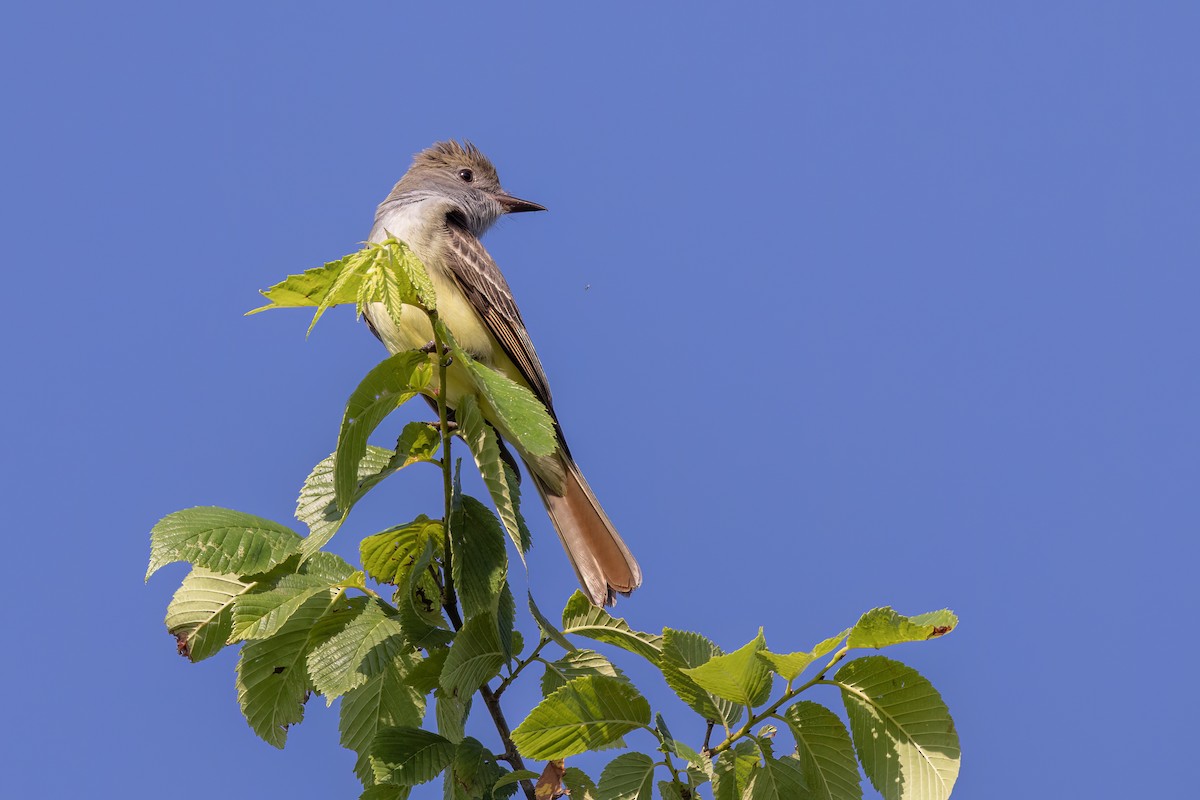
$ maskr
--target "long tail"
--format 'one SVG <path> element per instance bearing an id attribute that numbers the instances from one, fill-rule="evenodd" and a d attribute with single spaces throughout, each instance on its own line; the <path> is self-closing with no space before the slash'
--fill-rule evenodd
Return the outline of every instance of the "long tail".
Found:
<path id="1" fill-rule="evenodd" d="M 571 563 L 585 592 L 594 605 L 614 605 L 617 593 L 628 595 L 642 583 L 642 574 L 639 565 L 602 509 L 577 466 L 568 454 L 560 453 L 565 467 L 564 490 L 561 496 L 553 493 L 538 477 L 532 468 L 529 472 L 541 496 Z"/>

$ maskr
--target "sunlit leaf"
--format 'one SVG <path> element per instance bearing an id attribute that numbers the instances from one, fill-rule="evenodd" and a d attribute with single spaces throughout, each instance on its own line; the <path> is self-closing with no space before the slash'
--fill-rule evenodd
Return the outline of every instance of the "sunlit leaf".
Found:
<path id="1" fill-rule="evenodd" d="M 834 680 L 841 689 L 849 720 L 852 738 L 865 772 L 877 790 L 888 800 L 943 800 L 949 796 L 959 772 L 960 756 L 959 740 L 947 707 L 931 684 L 912 668 L 881 656 L 872 656 L 849 662 L 838 671 Z"/>
<path id="2" fill-rule="evenodd" d="M 401 626 L 393 611 L 375 598 L 368 598 L 361 612 L 339 632 L 312 650 L 307 659 L 308 670 L 314 686 L 326 699 L 327 705 L 331 705 L 336 698 L 365 683 L 370 676 L 384 672 L 396 657 L 412 651 L 403 635 Z"/>
<path id="3" fill-rule="evenodd" d="M 385 417 L 426 388 L 432 376 L 432 367 L 429 355 L 416 351 L 409 351 L 390 356 L 372 369 L 356 388 L 347 401 L 335 454 L 334 481 L 337 506 L 343 514 L 350 508 L 358 488 L 359 478 L 359 465 L 367 450 L 367 439 Z"/>
<path id="4" fill-rule="evenodd" d="M 609 763 L 602 771 L 599 783 L 599 795 L 606 800 L 652 800 L 653 794 L 655 763 L 650 756 L 637 752 L 629 752 L 619 756 Z"/>
<path id="5" fill-rule="evenodd" d="M 454 756 L 456 748 L 455 744 L 437 734 L 416 728 L 396 727 L 379 730 L 369 749 L 370 762 L 377 781 L 412 786 L 433 780 L 449 765 Z"/>
<path id="6" fill-rule="evenodd" d="M 689 677 L 703 689 L 717 696 L 744 706 L 757 706 L 767 701 L 771 686 L 771 675 L 766 665 L 756 657 L 756 653 L 766 648 L 761 628 L 758 635 L 748 644 L 729 654 L 714 657 L 698 667 L 679 670 Z"/>
<path id="7" fill-rule="evenodd" d="M 424 549 L 427 543 L 432 546 L 434 554 L 440 554 L 443 544 L 443 528 L 440 520 L 432 520 L 424 515 L 420 515 L 409 523 L 364 538 L 360 544 L 360 557 L 365 570 L 372 579 L 381 583 L 399 585 L 406 579 L 417 557 Z"/>
<path id="8" fill-rule="evenodd" d="M 922 641 L 940 636 L 952 631 L 958 622 L 957 617 L 947 609 L 909 617 L 902 616 L 890 608 L 884 607 L 866 612 L 849 632 L 847 644 L 853 648 L 879 648 L 900 643 Z"/>
<path id="9" fill-rule="evenodd" d="M 185 578 L 168 606 L 165 621 L 168 631 L 176 637 L 179 653 L 195 663 L 215 654 L 225 645 L 232 631 L 232 612 L 235 599 L 254 585 L 250 582 L 245 582 L 233 575 L 224 575 L 200 568 L 193 568 Z"/>
<path id="10" fill-rule="evenodd" d="M 151 533 L 151 555 L 146 580 L 165 564 L 181 561 L 221 574 L 250 575 L 266 572 L 295 552 L 300 542 L 300 536 L 290 529 L 272 521 L 233 510 L 216 507 L 195 507 L 170 514 L 155 525 Z"/>
<path id="11" fill-rule="evenodd" d="M 662 649 L 659 666 L 668 685 L 687 705 L 707 720 L 713 720 L 727 727 L 733 727 L 740 718 L 743 706 L 712 694 L 705 690 L 682 670 L 700 666 L 714 657 L 724 655 L 718 646 L 700 634 L 664 628 L 661 645 Z"/>
<path id="12" fill-rule="evenodd" d="M 657 665 L 661 652 L 661 636 L 633 630 L 623 618 L 615 618 L 602 608 L 593 605 L 581 591 L 576 590 L 564 608 L 562 620 L 562 633 L 567 634 L 576 634 L 619 647 L 642 656 Z"/>
<path id="13" fill-rule="evenodd" d="M 602 676 L 589 676 L 575 679 L 541 701 L 513 733 L 513 740 L 522 754 L 529 758 L 545 760 L 572 756 L 590 749 L 599 749 L 638 727 L 648 726 L 650 719 L 650 708 L 648 703 L 630 683 L 619 679 Z"/>
<path id="14" fill-rule="evenodd" d="M 858 766 L 849 734 L 839 718 L 830 710 L 814 702 L 801 701 L 788 708 L 784 716 L 796 741 L 798 754 L 809 791 L 814 800 L 858 800 L 862 795 Z"/>
<path id="15" fill-rule="evenodd" d="M 448 692 L 459 697 L 467 697 L 498 673 L 505 661 L 499 638 L 495 616 L 488 614 L 481 614 L 468 620 L 458 632 L 441 673 L 441 686 Z"/>
<path id="16" fill-rule="evenodd" d="M 770 669 L 783 677 L 786 681 L 792 681 L 797 677 L 814 661 L 832 652 L 849 633 L 849 628 L 835 636 L 822 641 L 815 646 L 812 651 L 783 654 L 773 653 L 765 649 L 757 653 L 757 657 L 765 662 Z"/>
<path id="17" fill-rule="evenodd" d="M 542 696 L 548 696 L 575 678 L 590 675 L 600 675 L 624 679 L 624 674 L 601 654 L 590 650 L 579 649 L 568 652 L 555 661 L 547 662 L 541 683 Z"/>
<path id="18" fill-rule="evenodd" d="M 452 565 L 455 584 L 464 617 L 468 620 L 480 614 L 496 615 L 500 596 L 507 579 L 507 559 L 504 534 L 496 517 L 487 507 L 473 497 L 463 496 L 451 516 L 451 544 L 453 551 Z"/>

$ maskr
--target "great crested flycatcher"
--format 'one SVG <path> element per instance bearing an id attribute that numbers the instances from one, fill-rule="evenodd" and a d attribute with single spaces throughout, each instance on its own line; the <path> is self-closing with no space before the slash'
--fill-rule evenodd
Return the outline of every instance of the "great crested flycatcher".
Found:
<path id="1" fill-rule="evenodd" d="M 546 210 L 540 205 L 511 196 L 502 189 L 494 165 L 474 146 L 451 141 L 438 143 L 416 155 L 411 166 L 377 210 L 369 241 L 382 242 L 391 235 L 405 242 L 426 267 L 436 290 L 438 314 L 469 355 L 532 391 L 554 418 L 559 448 L 550 456 L 532 456 L 512 441 L 533 480 L 585 592 L 595 605 L 612 605 L 616 593 L 629 594 L 642 583 L 641 569 L 599 504 L 569 452 L 554 410 L 547 380 L 505 278 L 479 239 L 505 213 Z M 371 329 L 392 353 L 421 348 L 433 341 L 433 331 L 425 314 L 414 308 L 401 315 L 397 326 L 379 303 L 368 307 L 364 315 Z M 452 364 L 447 375 L 446 400 L 452 409 L 470 385 L 460 366 Z"/>

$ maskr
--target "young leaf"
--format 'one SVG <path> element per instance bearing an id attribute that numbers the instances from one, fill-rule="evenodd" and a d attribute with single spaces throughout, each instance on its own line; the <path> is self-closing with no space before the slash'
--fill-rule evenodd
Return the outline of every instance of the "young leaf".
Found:
<path id="1" fill-rule="evenodd" d="M 552 695 L 542 700 L 512 734 L 513 740 L 524 757 L 545 760 L 573 756 L 591 749 L 599 749 L 636 728 L 647 726 L 651 720 L 649 703 L 627 681 L 603 676 L 586 676 L 569 682 Z"/>
<path id="2" fill-rule="evenodd" d="M 430 461 L 440 442 L 434 429 L 426 423 L 414 422 L 406 426 L 398 441 L 395 451 L 368 445 L 358 466 L 358 488 L 347 509 L 339 509 L 334 486 L 335 453 L 317 464 L 306 480 L 299 495 L 295 517 L 309 527 L 309 534 L 300 546 L 301 553 L 306 557 L 310 556 L 330 541 L 354 505 L 374 487 L 396 471 L 415 463 Z M 428 436 L 433 436 L 433 445 L 431 450 Z"/>
<path id="3" fill-rule="evenodd" d="M 357 302 L 362 277 L 347 266 L 362 258 L 361 251 L 301 273 L 290 275 L 282 281 L 260 292 L 270 303 L 247 312 L 247 316 L 276 308 L 299 307 L 315 307 L 319 309 L 309 327 L 310 332 L 325 309 L 337 305 Z"/>
<path id="4" fill-rule="evenodd" d="M 357 753 L 365 760 L 370 745 L 379 730 L 389 727 L 419 727 L 424 717 L 426 700 L 424 693 L 410 685 L 408 678 L 415 667 L 423 662 L 417 653 L 400 653 L 385 662 L 360 685 L 343 696 L 339 712 L 340 741 L 342 746 Z M 367 764 L 367 771 L 373 782 L 373 776 Z"/>
<path id="5" fill-rule="evenodd" d="M 390 356 L 372 369 L 353 392 L 347 402 L 339 435 L 336 453 L 334 482 L 337 506 L 343 515 L 349 510 L 358 488 L 359 464 L 367 451 L 367 439 L 384 418 L 427 387 L 432 376 L 432 365 L 429 355 L 416 351 L 409 351 Z"/>
<path id="6" fill-rule="evenodd" d="M 652 800 L 653 794 L 655 763 L 650 756 L 637 752 L 630 752 L 618 756 L 603 769 L 599 784 L 599 795 L 607 800 Z"/>
<path id="7" fill-rule="evenodd" d="M 531 592 L 527 593 L 529 610 L 542 634 L 543 638 L 548 638 L 567 651 L 576 650 L 575 646 L 555 627 L 536 605 Z"/>
<path id="8" fill-rule="evenodd" d="M 503 437 L 523 453 L 532 456 L 548 456 L 554 453 L 558 445 L 554 420 L 542 404 L 529 389 L 516 383 L 498 371 L 476 361 L 459 346 L 442 321 L 438 320 L 434 326 L 440 338 L 451 350 L 455 362 L 462 366 L 478 391 L 481 415 L 494 426 Z"/>
<path id="9" fill-rule="evenodd" d="M 840 720 L 832 711 L 814 702 L 801 701 L 788 708 L 784 716 L 797 743 L 797 751 L 811 796 L 815 800 L 859 800 L 862 796 L 859 772 L 849 734 Z"/>
<path id="10" fill-rule="evenodd" d="M 489 614 L 482 614 L 469 619 L 458 632 L 442 670 L 440 679 L 442 688 L 452 695 L 462 698 L 468 697 L 499 672 L 505 661 L 499 638 L 495 617 Z"/>
<path id="11" fill-rule="evenodd" d="M 331 609 L 332 598 L 328 594 L 312 597 L 298 609 L 275 635 L 265 639 L 249 642 L 242 648 L 237 667 L 237 684 L 239 704 L 247 721 L 256 734 L 275 747 L 282 748 L 286 740 L 287 728 L 302 721 L 305 701 L 311 686 L 305 666 L 305 660 L 311 648 L 337 631 L 335 625 L 318 625 Z"/>
<path id="12" fill-rule="evenodd" d="M 494 784 L 504 776 L 504 771 L 497 763 L 494 757 L 474 737 L 465 737 L 459 744 L 444 780 L 444 798 L 451 800 L 473 800 L 477 798 L 494 798 Z"/>
<path id="13" fill-rule="evenodd" d="M 309 333 L 326 310 L 336 305 L 356 303 L 360 315 L 365 304 L 374 301 L 383 303 L 390 317 L 398 318 L 403 304 L 414 304 L 432 310 L 436 307 L 433 287 L 423 266 L 404 243 L 392 237 L 381 243 L 369 243 L 364 248 L 341 259 L 287 278 L 261 293 L 271 303 L 249 311 L 247 316 L 275 308 L 316 306 L 317 310 L 309 327 Z"/>
<path id="14" fill-rule="evenodd" d="M 465 737 L 465 723 L 470 711 L 471 703 L 471 696 L 461 697 L 453 695 L 438 687 L 433 693 L 435 698 L 435 719 L 438 733 L 456 744 Z"/>
<path id="15" fill-rule="evenodd" d="M 717 696 L 744 706 L 757 706 L 767 701 L 771 687 L 771 674 L 765 664 L 756 657 L 756 653 L 766 648 L 761 628 L 754 640 L 731 654 L 714 657 L 698 667 L 679 670 L 689 677 L 703 689 Z"/>
<path id="16" fill-rule="evenodd" d="M 792 800 L 809 797 L 805 780 L 802 774 L 800 760 L 794 757 L 776 758 L 768 752 L 763 751 L 763 764 L 756 764 L 750 775 L 749 784 L 744 796 L 748 800 Z"/>
<path id="17" fill-rule="evenodd" d="M 904 616 L 887 607 L 867 611 L 849 632 L 848 645 L 853 648 L 879 648 L 900 643 L 920 641 L 944 635 L 958 625 L 957 617 L 947 609 L 910 617 Z"/>
<path id="18" fill-rule="evenodd" d="M 395 599 L 405 637 L 413 647 L 430 650 L 446 644 L 454 638 L 441 612 L 436 586 L 431 586 L 427 572 L 434 550 L 434 541 L 426 539 L 424 545 L 396 594 Z"/>
<path id="19" fill-rule="evenodd" d="M 877 790 L 888 800 L 943 800 L 949 796 L 958 774 L 960 759 L 959 740 L 947 708 L 938 693 L 926 679 L 904 664 L 879 656 L 871 656 L 846 663 L 833 678 L 841 690 L 848 715 L 852 737 L 864 770 Z"/>
<path id="20" fill-rule="evenodd" d="M 616 678 L 624 679 L 624 674 L 601 654 L 594 651 L 581 649 L 568 652 L 556 661 L 547 663 L 541 683 L 543 697 L 550 695 L 575 678 L 590 675 L 601 675 Z"/>
<path id="21" fill-rule="evenodd" d="M 851 630 L 847 629 L 835 636 L 818 643 L 811 652 L 798 652 L 787 654 L 777 654 L 765 649 L 757 653 L 757 657 L 761 659 L 775 672 L 789 682 L 794 680 L 814 661 L 832 652 Z"/>
<path id="22" fill-rule="evenodd" d="M 581 591 L 576 590 L 567 603 L 562 616 L 563 633 L 580 635 L 605 643 L 613 645 L 642 656 L 657 665 L 661 652 L 661 636 L 632 630 L 623 618 L 615 618 L 602 608 L 594 606 Z"/>
<path id="23" fill-rule="evenodd" d="M 440 554 L 443 544 L 443 528 L 440 520 L 432 520 L 423 514 L 409 523 L 366 537 L 360 544 L 360 556 L 364 569 L 371 578 L 381 583 L 401 585 L 408 575 L 418 554 L 422 552 L 427 544 L 431 545 L 435 554 Z"/>
<path id="24" fill-rule="evenodd" d="M 454 412 L 459 427 L 458 432 L 470 449 L 495 505 L 504 528 L 514 543 L 523 562 L 525 548 L 524 521 L 520 516 L 515 481 L 511 485 L 506 474 L 506 465 L 501 457 L 496 434 L 483 418 L 476 400 L 472 395 L 465 395 Z"/>
<path id="25" fill-rule="evenodd" d="M 322 592 L 329 592 L 332 583 L 320 577 L 303 574 L 282 575 L 273 585 L 268 585 L 261 589 L 256 588 L 240 596 L 235 603 L 233 611 L 233 625 L 230 642 L 266 638 L 275 634 L 306 601 Z"/>
<path id="26" fill-rule="evenodd" d="M 722 752 L 712 764 L 713 772 L 712 779 L 714 800 L 741 800 L 750 780 L 751 774 L 759 764 L 759 752 L 754 743 L 750 741 L 741 741 L 728 750 Z"/>
<path id="27" fill-rule="evenodd" d="M 507 579 L 507 558 L 503 532 L 496 518 L 489 509 L 473 497 L 461 495 L 461 501 L 451 516 L 451 546 L 453 550 L 452 565 L 455 585 L 462 607 L 463 616 L 468 620 L 480 614 L 496 615 L 499 598 Z"/>
<path id="28" fill-rule="evenodd" d="M 155 525 L 151 533 L 151 554 L 146 580 L 164 565 L 178 561 L 187 561 L 198 567 L 222 574 L 237 575 L 253 575 L 268 571 L 296 551 L 301 538 L 293 530 L 272 521 L 233 510 L 216 507 L 195 507 L 170 514 Z"/>
<path id="29" fill-rule="evenodd" d="M 224 575 L 200 568 L 193 568 L 185 578 L 167 608 L 165 623 L 168 630 L 176 638 L 179 653 L 193 662 L 201 661 L 215 654 L 225 645 L 232 631 L 232 610 L 235 599 L 254 585 L 249 582 L 244 582 L 232 575 Z"/>
<path id="30" fill-rule="evenodd" d="M 370 762 L 377 782 L 413 786 L 433 780 L 449 765 L 455 754 L 456 746 L 442 736 L 416 728 L 394 727 L 380 730 L 369 748 Z"/>
<path id="31" fill-rule="evenodd" d="M 568 767 L 563 771 L 562 784 L 568 791 L 570 800 L 599 800 L 600 796 L 595 783 L 588 775 L 578 768 Z"/>
<path id="32" fill-rule="evenodd" d="M 539 773 L 526 769 L 506 773 L 492 786 L 493 792 L 517 783 L 524 780 L 535 780 L 539 777 Z"/>
<path id="33" fill-rule="evenodd" d="M 706 719 L 722 723 L 726 727 L 733 727 L 740 718 L 743 707 L 734 702 L 712 695 L 681 670 L 700 666 L 714 657 L 724 655 L 718 646 L 700 634 L 664 628 L 661 645 L 662 651 L 659 666 L 669 687 L 691 708 Z"/>
<path id="34" fill-rule="evenodd" d="M 359 795 L 359 800 L 406 800 L 410 796 L 412 787 L 402 786 L 394 784 L 374 784 L 366 787 L 363 792 Z M 369 779 L 373 782 L 373 778 Z"/>
<path id="35" fill-rule="evenodd" d="M 315 689 L 325 696 L 328 707 L 338 697 L 365 683 L 371 675 L 383 673 L 396 657 L 410 652 L 411 648 L 403 637 L 401 626 L 393 611 L 375 598 L 368 598 L 361 612 L 356 616 L 338 633 L 312 650 L 307 659 L 308 670 Z"/>

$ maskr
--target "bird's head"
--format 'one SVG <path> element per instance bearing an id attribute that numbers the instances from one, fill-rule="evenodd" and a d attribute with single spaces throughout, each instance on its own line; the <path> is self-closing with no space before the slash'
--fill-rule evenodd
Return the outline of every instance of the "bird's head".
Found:
<path id="1" fill-rule="evenodd" d="M 393 196 L 410 192 L 443 196 L 449 200 L 460 222 L 476 236 L 480 236 L 505 213 L 546 210 L 541 205 L 512 196 L 502 189 L 494 164 L 472 144 L 447 141 L 437 143 L 416 155 L 410 168 L 393 191 Z"/>

